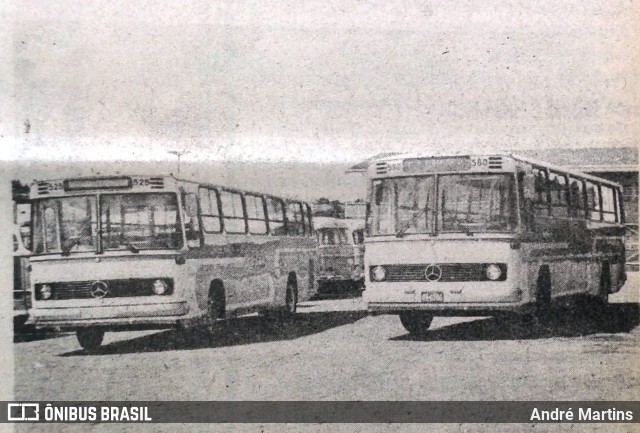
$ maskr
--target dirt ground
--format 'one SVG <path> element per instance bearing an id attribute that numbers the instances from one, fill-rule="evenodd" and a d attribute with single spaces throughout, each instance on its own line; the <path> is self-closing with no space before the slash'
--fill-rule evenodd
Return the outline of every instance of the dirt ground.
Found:
<path id="1" fill-rule="evenodd" d="M 426 339 L 414 339 L 403 329 L 397 316 L 369 316 L 359 298 L 310 302 L 300 306 L 298 318 L 293 322 L 264 322 L 260 317 L 245 317 L 229 323 L 213 341 L 200 340 L 194 336 L 179 336 L 174 330 L 108 333 L 103 347 L 93 355 L 81 351 L 73 334 L 54 334 L 35 339 L 23 338 L 14 343 L 16 400 L 636 400 L 640 399 L 640 338 L 638 292 L 638 276 L 634 273 L 621 293 L 612 296 L 608 319 L 605 324 L 595 324 L 577 310 L 560 309 L 551 324 L 535 326 L 517 319 L 501 324 L 490 318 L 436 318 Z M 119 425 L 125 431 L 328 431 L 536 431 L 639 431 L 634 425 L 408 425 L 226 425 L 213 426 Z M 114 431 L 114 425 L 74 425 L 73 431 Z M 18 431 L 52 431 L 52 425 L 23 425 Z M 57 425 L 61 431 L 69 431 L 69 426 Z"/>

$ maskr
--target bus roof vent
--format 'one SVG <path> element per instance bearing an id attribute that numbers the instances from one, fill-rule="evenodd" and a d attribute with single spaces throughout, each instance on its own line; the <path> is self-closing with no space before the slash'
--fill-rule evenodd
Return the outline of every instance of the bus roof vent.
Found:
<path id="1" fill-rule="evenodd" d="M 388 165 L 387 163 L 383 161 L 384 162 L 377 162 L 376 165 L 376 174 L 386 174 L 388 170 Z"/>
<path id="2" fill-rule="evenodd" d="M 163 189 L 164 187 L 164 182 L 163 178 L 153 177 L 149 179 L 149 184 L 151 189 Z"/>
<path id="3" fill-rule="evenodd" d="M 47 182 L 38 182 L 37 185 L 37 191 L 39 195 L 42 195 L 49 194 L 49 183 Z"/>
<path id="4" fill-rule="evenodd" d="M 501 156 L 498 156 L 494 157 L 489 157 L 489 169 L 502 169 L 502 158 Z"/>

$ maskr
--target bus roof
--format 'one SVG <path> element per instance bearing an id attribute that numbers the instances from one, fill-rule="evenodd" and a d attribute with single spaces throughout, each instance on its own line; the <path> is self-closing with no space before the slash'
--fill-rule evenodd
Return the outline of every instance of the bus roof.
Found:
<path id="1" fill-rule="evenodd" d="M 406 160 L 459 158 L 462 157 L 482 157 L 493 158 L 500 157 L 509 158 L 516 162 L 519 162 L 544 168 L 576 177 L 597 182 L 622 189 L 622 185 L 612 181 L 588 174 L 574 170 L 568 169 L 531 158 L 522 156 L 513 152 L 497 151 L 499 152 L 475 153 L 434 153 L 430 154 L 422 153 L 410 153 L 398 154 L 386 157 L 379 158 L 371 161 L 368 171 L 380 174 L 376 168 L 382 164 L 401 163 Z M 405 175 L 414 174 L 418 173 L 405 173 Z M 459 170 L 447 170 L 455 172 Z"/>
<path id="2" fill-rule="evenodd" d="M 279 195 L 259 192 L 204 182 L 200 182 L 190 179 L 179 178 L 173 175 L 162 174 L 158 175 L 119 174 L 104 176 L 83 176 L 33 181 L 29 195 L 31 199 L 38 198 L 80 194 L 102 190 L 114 191 L 127 189 L 132 192 L 158 192 L 164 189 L 166 183 L 174 185 L 178 183 L 186 183 L 196 186 L 200 186 L 269 197 L 276 197 L 288 201 L 308 202 L 295 198 Z"/>

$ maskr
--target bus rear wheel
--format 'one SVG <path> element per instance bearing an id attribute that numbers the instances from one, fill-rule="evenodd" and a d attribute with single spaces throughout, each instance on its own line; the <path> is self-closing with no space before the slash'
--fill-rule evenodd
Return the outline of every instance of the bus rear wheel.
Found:
<path id="1" fill-rule="evenodd" d="M 544 323 L 549 321 L 551 314 L 551 277 L 549 269 L 543 266 L 538 275 L 537 284 L 535 312 L 535 317 L 539 322 Z"/>
<path id="2" fill-rule="evenodd" d="M 76 336 L 79 343 L 82 348 L 87 351 L 91 351 L 95 350 L 101 346 L 105 333 L 103 329 L 93 327 L 91 328 L 84 328 L 76 330 Z"/>
<path id="3" fill-rule="evenodd" d="M 587 313 L 590 318 L 598 322 L 600 322 L 606 319 L 609 296 L 611 289 L 611 276 L 609 264 L 605 263 L 602 268 L 600 279 L 598 294 L 591 298 L 591 302 L 587 302 Z"/>
<path id="4" fill-rule="evenodd" d="M 287 283 L 285 298 L 285 307 L 283 311 L 285 317 L 289 318 L 294 317 L 297 311 L 298 295 L 297 285 L 295 279 L 296 278 L 290 278 Z"/>
<path id="5" fill-rule="evenodd" d="M 602 267 L 599 287 L 599 291 L 597 297 L 597 302 L 603 306 L 607 306 L 609 299 L 609 295 L 611 291 L 611 276 L 610 267 L 608 263 Z"/>
<path id="6" fill-rule="evenodd" d="M 426 313 L 418 312 L 408 311 L 406 312 L 402 312 L 399 314 L 400 320 L 405 329 L 413 336 L 418 337 L 424 337 L 427 333 L 427 331 L 430 326 L 434 316 Z"/>
<path id="7" fill-rule="evenodd" d="M 288 279 L 285 294 L 285 306 L 280 305 L 276 307 L 272 307 L 263 309 L 260 314 L 267 322 L 278 321 L 290 319 L 294 317 L 297 311 L 298 297 L 297 285 L 295 276 L 291 275 Z"/>
<path id="8" fill-rule="evenodd" d="M 219 320 L 225 318 L 226 302 L 224 288 L 220 282 L 213 282 L 211 285 L 207 302 L 207 313 L 205 329 L 207 334 L 211 337 L 220 329 Z"/>

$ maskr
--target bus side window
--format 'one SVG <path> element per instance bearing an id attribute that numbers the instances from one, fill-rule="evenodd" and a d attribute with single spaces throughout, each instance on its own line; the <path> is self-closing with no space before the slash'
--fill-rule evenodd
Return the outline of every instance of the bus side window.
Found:
<path id="1" fill-rule="evenodd" d="M 534 169 L 534 195 L 533 204 L 535 215 L 546 216 L 549 214 L 549 204 L 547 190 L 548 183 L 546 173 L 544 170 Z"/>
<path id="2" fill-rule="evenodd" d="M 358 245 L 359 244 L 363 244 L 364 242 L 364 233 L 362 229 L 357 229 L 359 230 L 354 230 L 352 234 L 354 244 Z"/>
<path id="3" fill-rule="evenodd" d="M 586 182 L 587 202 L 587 208 L 589 219 L 593 221 L 601 221 L 600 202 L 600 198 L 599 189 L 598 185 L 588 181 Z"/>
<path id="4" fill-rule="evenodd" d="M 618 222 L 623 223 L 625 223 L 625 215 L 623 205 L 623 196 L 622 191 L 618 188 L 616 188 L 617 200 L 617 204 Z M 29 248 L 29 246 L 26 247 Z M 26 241 L 25 244 L 26 246 Z"/>
<path id="5" fill-rule="evenodd" d="M 336 235 L 335 230 L 331 229 L 323 229 L 322 232 L 322 244 L 325 245 L 336 245 Z"/>
<path id="6" fill-rule="evenodd" d="M 213 189 L 200 188 L 199 192 L 202 222 L 205 233 L 220 233 L 222 229 L 219 207 L 218 192 Z"/>
<path id="7" fill-rule="evenodd" d="M 572 217 L 575 217 L 583 220 L 585 216 L 584 205 L 583 184 L 581 180 L 570 178 L 570 213 Z"/>
<path id="8" fill-rule="evenodd" d="M 287 234 L 291 236 L 300 236 L 304 235 L 304 229 L 302 217 L 302 207 L 301 203 L 297 202 L 289 202 L 287 208 L 286 216 L 287 224 Z"/>
<path id="9" fill-rule="evenodd" d="M 307 203 L 305 203 L 305 216 L 306 214 L 305 223 L 305 233 L 308 235 L 313 235 L 314 230 L 313 228 L 312 213 L 310 205 Z"/>
<path id="10" fill-rule="evenodd" d="M 222 190 L 220 195 L 222 203 L 222 211 L 224 222 L 225 231 L 228 233 L 232 233 L 236 234 L 241 233 L 246 233 L 246 227 L 242 196 L 240 193 Z"/>
<path id="11" fill-rule="evenodd" d="M 267 224 L 264 211 L 264 201 L 262 197 L 250 194 L 245 194 L 245 200 L 247 211 L 247 215 L 249 228 L 249 232 L 253 234 L 267 234 Z"/>
<path id="12" fill-rule="evenodd" d="M 284 212 L 284 204 L 282 200 L 277 198 L 269 197 L 267 199 L 267 210 L 269 225 L 269 230 L 272 235 L 281 236 L 285 235 Z"/>
<path id="13" fill-rule="evenodd" d="M 549 183 L 551 197 L 552 217 L 568 217 L 568 194 L 565 176 L 556 173 L 550 172 Z"/>
<path id="14" fill-rule="evenodd" d="M 348 240 L 347 229 L 342 228 L 338 230 L 339 245 L 345 245 L 349 244 Z"/>
<path id="15" fill-rule="evenodd" d="M 602 201 L 602 209 L 603 217 L 604 221 L 609 222 L 616 222 L 617 220 L 616 210 L 615 203 L 614 190 L 612 187 L 601 185 Z"/>
<path id="16" fill-rule="evenodd" d="M 198 207 L 196 194 L 192 193 L 187 193 L 185 196 L 185 208 L 186 216 L 185 225 L 186 237 L 188 242 L 188 246 L 193 247 L 199 246 L 200 234 L 200 229 L 198 217 Z"/>

